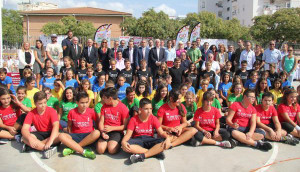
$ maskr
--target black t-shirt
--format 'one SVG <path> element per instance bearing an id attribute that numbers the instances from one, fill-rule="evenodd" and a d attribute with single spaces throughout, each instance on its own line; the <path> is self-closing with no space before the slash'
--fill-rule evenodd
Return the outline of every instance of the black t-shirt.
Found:
<path id="1" fill-rule="evenodd" d="M 109 69 L 107 73 L 107 75 L 108 75 L 110 80 L 114 81 L 115 84 L 117 82 L 117 78 L 120 72 L 119 69 L 114 70 L 110 69 Z"/>
<path id="2" fill-rule="evenodd" d="M 76 73 L 78 76 L 80 81 L 84 76 L 88 75 L 87 74 L 87 68 L 83 69 L 79 68 L 78 67 Z"/>
<path id="3" fill-rule="evenodd" d="M 192 85 L 195 89 L 197 85 L 197 76 L 198 78 L 197 74 L 193 73 L 186 73 L 185 75 L 185 79 L 186 78 L 190 77 L 192 80 Z"/>
<path id="4" fill-rule="evenodd" d="M 248 72 L 248 71 L 243 72 L 240 70 L 239 69 L 236 73 L 236 75 L 239 75 L 240 76 L 244 86 L 244 84 L 245 84 L 248 78 L 249 73 Z"/>
<path id="5" fill-rule="evenodd" d="M 66 75 L 66 71 L 69 69 L 73 70 L 73 73 L 75 76 L 76 72 L 76 71 L 73 67 L 67 68 L 64 66 L 63 65 L 60 69 L 60 73 L 62 73 L 62 79 L 61 77 L 62 81 Z"/>
<path id="6" fill-rule="evenodd" d="M 272 86 L 274 85 L 274 83 L 275 79 L 279 78 L 279 74 L 275 72 L 275 73 L 272 74 L 269 70 L 269 77 L 268 77 L 270 81 Z"/>
<path id="7" fill-rule="evenodd" d="M 128 70 L 122 69 L 120 73 L 120 74 L 124 75 L 126 79 L 126 83 L 127 83 L 131 85 L 133 81 L 133 79 L 135 75 L 134 71 L 131 69 L 127 71 Z"/>
<path id="8" fill-rule="evenodd" d="M 160 79 L 161 78 L 166 79 L 167 74 L 166 73 L 162 73 L 162 74 L 157 73 L 155 79 Z"/>
<path id="9" fill-rule="evenodd" d="M 184 76 L 184 69 L 180 67 L 181 68 L 177 68 L 173 67 L 169 69 L 170 74 L 172 77 L 172 89 L 178 89 L 182 83 L 182 76 Z"/>
<path id="10" fill-rule="evenodd" d="M 96 70 L 94 72 L 94 76 L 98 77 L 98 75 L 103 75 L 101 74 L 106 75 L 106 72 L 102 70 L 101 72 L 100 72 Z"/>
<path id="11" fill-rule="evenodd" d="M 150 72 L 147 68 L 146 71 L 141 71 L 143 70 L 139 69 L 136 74 L 136 75 L 140 81 L 141 77 L 142 76 L 143 76 L 147 78 L 148 81 L 149 77 L 152 77 L 151 70 Z"/>
<path id="12" fill-rule="evenodd" d="M 209 72 L 205 70 L 204 71 L 202 74 L 202 77 L 207 74 L 210 78 L 210 84 L 213 84 L 214 86 L 215 80 L 214 82 L 216 74 L 215 73 L 213 70 L 210 70 Z"/>

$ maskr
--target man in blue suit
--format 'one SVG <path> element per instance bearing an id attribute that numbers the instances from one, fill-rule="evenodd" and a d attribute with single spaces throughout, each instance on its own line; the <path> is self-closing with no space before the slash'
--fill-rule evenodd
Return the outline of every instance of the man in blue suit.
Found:
<path id="1" fill-rule="evenodd" d="M 141 47 L 138 48 L 138 60 L 137 60 L 138 62 L 136 67 L 137 71 L 140 67 L 140 62 L 143 58 L 144 59 L 147 61 L 147 66 L 150 66 L 148 65 L 149 63 L 148 59 L 150 50 L 147 46 L 146 44 L 147 44 L 146 40 L 143 39 L 141 42 Z"/>
<path id="2" fill-rule="evenodd" d="M 151 68 L 151 72 L 154 79 L 155 78 L 158 70 L 161 63 L 166 61 L 166 56 L 165 49 L 161 47 L 160 46 L 160 41 L 161 40 L 157 39 L 155 41 L 155 47 L 151 49 L 149 53 L 149 57 L 148 62 L 149 60 L 149 67 Z M 153 81 L 153 86 L 155 86 L 155 79 Z"/>
<path id="3" fill-rule="evenodd" d="M 123 52 L 123 58 L 128 59 L 129 59 L 130 63 L 131 61 L 131 66 L 134 72 L 136 70 L 136 66 L 138 66 L 138 49 L 134 47 L 134 43 L 133 41 L 129 41 L 128 44 L 128 48 L 126 48 Z"/>

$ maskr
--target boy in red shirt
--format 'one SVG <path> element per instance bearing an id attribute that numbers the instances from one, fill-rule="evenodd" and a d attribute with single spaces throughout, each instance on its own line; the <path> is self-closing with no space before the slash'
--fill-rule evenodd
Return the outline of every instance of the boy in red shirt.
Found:
<path id="1" fill-rule="evenodd" d="M 163 151 L 169 148 L 171 144 L 170 139 L 166 133 L 162 129 L 159 121 L 156 117 L 152 115 L 152 104 L 150 100 L 146 98 L 142 98 L 140 102 L 139 114 L 131 118 L 128 124 L 127 128 L 127 132 L 122 141 L 122 149 L 126 152 L 133 154 L 129 158 L 132 163 L 138 162 L 155 155 L 161 155 L 158 157 L 164 159 Z M 154 133 L 155 129 L 162 138 L 154 138 Z"/>
<path id="2" fill-rule="evenodd" d="M 280 141 L 287 144 L 295 145 L 298 143 L 293 138 L 288 135 L 286 131 L 281 128 L 281 125 L 279 121 L 277 112 L 273 105 L 272 106 L 274 98 L 273 93 L 267 92 L 262 95 L 262 104 L 260 104 L 255 107 L 257 112 L 257 126 L 264 130 L 266 133 L 266 138 L 273 141 Z"/>
<path id="3" fill-rule="evenodd" d="M 242 102 L 235 102 L 230 106 L 227 118 L 226 117 L 226 122 L 229 126 L 229 131 L 230 131 L 233 138 L 247 145 L 253 146 L 259 149 L 267 151 L 271 149 L 272 149 L 272 145 L 268 142 L 265 142 L 261 141 L 264 137 L 265 133 L 263 130 L 259 129 L 256 128 L 256 111 L 254 107 L 251 105 L 254 103 L 255 99 L 255 91 L 251 89 L 249 89 L 244 92 Z"/>
<path id="4" fill-rule="evenodd" d="M 123 132 L 126 128 L 127 124 L 129 120 L 129 111 L 127 107 L 122 102 L 118 100 L 118 93 L 117 89 L 110 87 L 109 87 L 102 90 L 102 100 L 104 104 L 101 109 L 100 119 L 99 126 L 98 126 L 101 133 L 101 137 L 97 143 L 96 149 L 99 154 L 103 154 L 106 150 L 107 149 L 109 154 L 114 154 L 118 152 L 119 150 L 121 141 L 123 136 Z"/>
<path id="5" fill-rule="evenodd" d="M 28 146 L 34 149 L 38 150 L 43 151 L 43 156 L 48 159 L 58 151 L 56 146 L 59 142 L 58 136 L 59 132 L 59 126 L 58 115 L 56 111 L 52 108 L 47 106 L 47 96 L 45 92 L 40 91 L 40 92 L 35 93 L 34 97 L 34 101 L 36 108 L 29 112 L 26 117 L 22 128 L 23 142 L 25 143 L 22 148 L 22 152 L 28 151 Z M 30 133 L 30 128 L 33 123 L 37 131 Z"/>
<path id="6" fill-rule="evenodd" d="M 84 156 L 91 159 L 95 159 L 96 157 L 95 153 L 88 149 L 84 149 L 82 148 L 93 143 L 99 138 L 100 134 L 99 130 L 94 130 L 93 123 L 97 121 L 97 117 L 94 109 L 89 108 L 89 95 L 85 92 L 79 92 L 76 96 L 76 102 L 78 107 L 69 111 L 68 116 L 68 128 L 67 126 L 68 133 L 62 133 L 58 135 L 59 139 L 62 143 L 68 147 L 63 150 L 63 156 L 65 156 L 78 152 Z"/>

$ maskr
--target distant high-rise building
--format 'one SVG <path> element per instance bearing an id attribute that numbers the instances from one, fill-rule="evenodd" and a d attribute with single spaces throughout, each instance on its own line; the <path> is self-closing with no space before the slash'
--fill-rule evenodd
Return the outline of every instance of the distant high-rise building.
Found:
<path id="1" fill-rule="evenodd" d="M 198 0 L 198 12 L 207 11 L 215 13 L 216 15 L 217 16 L 225 20 L 232 20 L 230 19 L 235 18 L 239 19 L 241 24 L 246 26 L 250 26 L 253 24 L 252 19 L 256 16 L 272 14 L 276 12 L 278 10 L 284 8 L 295 8 L 300 7 L 300 0 Z"/>
<path id="2" fill-rule="evenodd" d="M 54 9 L 58 9 L 58 5 L 56 4 L 45 2 L 39 2 L 33 3 L 30 1 L 28 2 L 26 2 L 18 3 L 17 8 L 18 10 L 23 11 L 28 11 L 43 10 Z"/>

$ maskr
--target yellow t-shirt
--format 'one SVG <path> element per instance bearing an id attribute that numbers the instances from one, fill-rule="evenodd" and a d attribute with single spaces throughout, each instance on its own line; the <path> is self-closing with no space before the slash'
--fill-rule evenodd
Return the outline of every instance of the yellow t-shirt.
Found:
<path id="1" fill-rule="evenodd" d="M 277 99 L 283 96 L 283 95 L 281 91 L 277 91 L 273 89 L 269 91 L 273 94 L 274 98 L 274 104 L 277 104 Z"/>
<path id="2" fill-rule="evenodd" d="M 39 89 L 35 88 L 31 89 L 33 90 L 27 90 L 26 92 L 27 96 L 25 96 L 29 99 L 30 99 L 32 105 L 32 109 L 34 109 L 36 107 L 34 101 L 33 96 L 34 98 L 34 94 L 40 91 Z"/>
<path id="3" fill-rule="evenodd" d="M 100 101 L 101 103 L 101 99 L 100 94 L 101 93 L 97 94 L 95 101 L 95 104 L 99 103 Z"/>
<path id="4" fill-rule="evenodd" d="M 90 90 L 87 90 L 87 93 L 89 97 L 90 100 L 91 98 L 90 107 L 90 108 L 94 108 L 94 98 L 95 100 L 94 92 Z"/>
<path id="5" fill-rule="evenodd" d="M 152 98 L 152 94 L 146 97 L 145 97 L 141 94 L 142 95 L 138 96 L 135 94 L 135 98 L 138 98 L 136 99 L 141 100 L 142 98 L 149 98 L 147 99 L 152 100 L 153 96 Z"/>
<path id="6" fill-rule="evenodd" d="M 198 99 L 197 106 L 198 108 L 202 107 L 202 101 L 203 95 L 205 92 L 201 89 L 199 89 L 196 95 L 197 96 L 199 100 Z"/>
<path id="7" fill-rule="evenodd" d="M 52 96 L 56 98 L 60 101 L 62 100 L 63 89 L 61 87 L 60 89 L 57 93 L 55 90 L 56 89 L 53 89 L 51 90 Z"/>
<path id="8" fill-rule="evenodd" d="M 181 103 L 185 101 L 185 97 L 183 95 L 180 100 L 181 102 Z"/>

